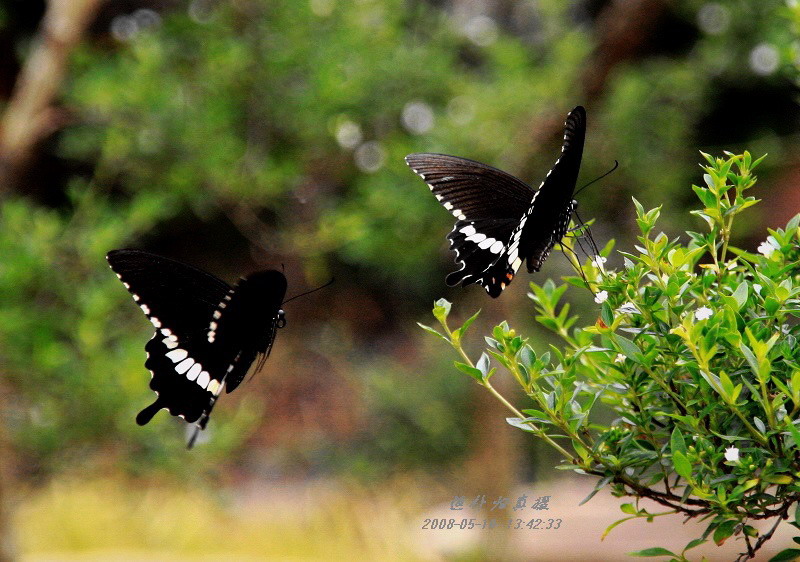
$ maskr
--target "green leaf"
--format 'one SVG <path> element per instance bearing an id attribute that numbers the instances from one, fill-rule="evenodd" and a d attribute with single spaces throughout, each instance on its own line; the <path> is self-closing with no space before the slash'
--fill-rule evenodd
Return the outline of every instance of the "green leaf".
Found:
<path id="1" fill-rule="evenodd" d="M 771 558 L 770 557 L 769 562 L 786 562 L 796 560 L 800 557 L 800 549 L 789 548 L 780 552 Z"/>
<path id="2" fill-rule="evenodd" d="M 418 326 L 419 326 L 424 330 L 439 337 L 445 341 L 449 343 L 450 343 L 450 341 L 447 337 L 431 327 L 428 326 L 421 323 L 417 322 Z"/>
<path id="3" fill-rule="evenodd" d="M 613 334 L 613 338 L 624 355 L 636 363 L 641 363 L 641 352 L 634 342 L 624 337 L 617 334 Z"/>
<path id="4" fill-rule="evenodd" d="M 633 504 L 629 503 L 625 503 L 621 505 L 620 506 L 621 511 L 628 514 L 635 515 L 639 512 L 638 511 Z"/>
<path id="5" fill-rule="evenodd" d="M 639 557 L 671 556 L 676 557 L 678 556 L 676 554 L 664 548 L 660 547 L 654 547 L 638 551 L 626 553 L 630 556 Z"/>
<path id="6" fill-rule="evenodd" d="M 608 327 L 612 326 L 614 320 L 613 313 L 610 303 L 604 302 L 601 308 L 601 319 L 604 324 Z"/>
<path id="7" fill-rule="evenodd" d="M 456 368 L 472 377 L 478 382 L 483 383 L 483 374 L 480 370 L 461 362 L 455 361 L 454 364 Z"/>
<path id="8" fill-rule="evenodd" d="M 688 481 L 692 480 L 692 466 L 685 454 L 679 451 L 672 452 L 672 459 L 675 472 Z"/>
<path id="9" fill-rule="evenodd" d="M 526 345 L 520 350 L 519 356 L 519 360 L 523 366 L 529 368 L 535 363 L 536 359 L 536 355 L 530 346 Z"/>
<path id="10" fill-rule="evenodd" d="M 481 372 L 484 378 L 488 375 L 490 366 L 490 361 L 488 356 L 486 353 L 482 353 L 479 359 L 476 364 L 476 368 Z"/>
<path id="11" fill-rule="evenodd" d="M 630 516 L 632 517 L 627 517 L 614 522 L 605 529 L 601 536 L 601 541 L 617 526 L 627 521 L 638 518 L 638 516 Z"/>
<path id="12" fill-rule="evenodd" d="M 740 522 L 736 520 L 727 520 L 717 526 L 713 535 L 713 539 L 717 546 L 721 546 L 733 534 Z"/>
<path id="13" fill-rule="evenodd" d="M 694 185 L 691 186 L 693 190 L 700 200 L 702 204 L 706 207 L 712 207 L 716 205 L 716 198 L 713 193 L 706 188 Z"/>
<path id="14" fill-rule="evenodd" d="M 721 393 L 724 399 L 729 403 L 733 403 L 736 398 L 736 394 L 734 386 L 732 381 L 728 375 L 724 371 L 720 371 L 719 379 L 720 383 Z"/>
<path id="15" fill-rule="evenodd" d="M 673 430 L 671 435 L 670 442 L 671 453 L 674 455 L 677 452 L 681 453 L 685 456 L 687 450 L 685 440 L 682 434 L 677 426 Z"/>
<path id="16" fill-rule="evenodd" d="M 744 250 L 732 246 L 728 246 L 728 250 L 739 257 L 744 259 L 752 263 L 758 262 L 762 256 L 748 252 Z"/>
<path id="17" fill-rule="evenodd" d="M 769 154 L 765 154 L 755 160 L 749 167 L 751 171 L 757 167 L 763 160 Z"/>
<path id="18" fill-rule="evenodd" d="M 510 417 L 506 418 L 506 422 L 510 425 L 517 428 L 521 429 L 527 432 L 535 433 L 537 431 L 530 425 L 534 420 L 531 418 L 526 418 Z"/>
<path id="19" fill-rule="evenodd" d="M 781 474 L 782 475 L 774 474 L 768 475 L 762 475 L 762 480 L 769 483 L 780 485 L 784 485 L 793 484 L 794 480 L 791 475 Z"/>
<path id="20" fill-rule="evenodd" d="M 684 548 L 682 552 L 683 553 L 684 553 L 689 550 L 707 542 L 705 539 L 701 538 L 697 538 L 689 542 Z"/>
<path id="21" fill-rule="evenodd" d="M 794 445 L 795 449 L 800 449 L 800 431 L 789 419 L 788 427 L 789 431 L 794 441 Z M 800 509 L 800 502 L 798 505 L 798 509 Z M 800 511 L 798 511 L 797 514 L 800 515 Z M 797 522 L 800 523 L 800 521 Z"/>
<path id="22" fill-rule="evenodd" d="M 739 310 L 740 310 L 747 300 L 749 291 L 749 286 L 747 281 L 742 281 L 736 289 L 732 295 L 736 302 Z"/>
<path id="23" fill-rule="evenodd" d="M 800 214 L 796 214 L 795 216 L 790 219 L 786 226 L 785 230 L 787 233 L 796 230 L 800 224 Z"/>
<path id="24" fill-rule="evenodd" d="M 464 323 L 461 327 L 454 331 L 454 335 L 460 340 L 466 332 L 470 326 L 477 318 L 481 311 L 479 310 L 467 320 Z"/>
<path id="25" fill-rule="evenodd" d="M 758 377 L 759 373 L 759 366 L 757 358 L 753 352 L 746 344 L 742 342 L 739 347 L 748 363 L 754 375 Z"/>
<path id="26" fill-rule="evenodd" d="M 598 481 L 594 488 L 592 492 L 583 499 L 578 505 L 583 505 L 591 499 L 598 492 L 602 489 L 609 483 L 613 480 L 614 476 L 606 476 Z M 605 531 L 608 532 L 609 528 Z"/>

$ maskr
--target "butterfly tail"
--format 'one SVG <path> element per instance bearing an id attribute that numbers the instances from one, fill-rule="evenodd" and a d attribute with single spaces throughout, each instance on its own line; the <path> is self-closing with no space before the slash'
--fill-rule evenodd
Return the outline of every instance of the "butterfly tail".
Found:
<path id="1" fill-rule="evenodd" d="M 145 425 L 150 422 L 156 413 L 164 407 L 160 397 L 156 401 L 142 410 L 137 414 L 136 419 L 137 424 L 141 426 Z"/>

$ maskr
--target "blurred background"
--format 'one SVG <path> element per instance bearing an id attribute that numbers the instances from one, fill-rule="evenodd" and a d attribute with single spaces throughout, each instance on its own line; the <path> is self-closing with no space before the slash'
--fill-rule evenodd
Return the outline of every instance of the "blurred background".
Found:
<path id="1" fill-rule="evenodd" d="M 769 226 L 781 226 L 800 209 L 800 117 L 797 106 L 800 10 L 795 0 L 354 0 L 1 0 L 0 5 L 0 560 L 489 560 L 619 560 L 625 552 L 651 546 L 681 547 L 700 532 L 675 520 L 619 527 L 601 544 L 601 530 L 624 515 L 605 492 L 579 507 L 596 482 L 566 477 L 552 467 L 560 460 L 504 421 L 507 412 L 469 378 L 452 368 L 452 352 L 417 327 L 417 320 L 430 325 L 433 299 L 448 298 L 457 322 L 482 309 L 467 347 L 478 352 L 490 327 L 505 318 L 543 350 L 552 339 L 536 328 L 524 274 L 495 301 L 479 287 L 448 289 L 443 276 L 455 268 L 445 237 L 454 221 L 402 161 L 410 151 L 444 152 L 482 160 L 538 185 L 558 154 L 565 115 L 578 103 L 587 107 L 589 121 L 580 186 L 620 163 L 617 171 L 580 194 L 581 217 L 597 219 L 593 232 L 600 247 L 613 237 L 621 249 L 632 243 L 633 195 L 647 207 L 664 205 L 660 227 L 671 236 L 701 225 L 684 211 L 695 202 L 689 185 L 702 182 L 699 151 L 768 153 L 753 194 L 765 200 L 740 228 L 737 243 L 753 251 Z M 204 443 L 187 452 L 185 424 L 163 412 L 142 429 L 133 416 L 153 399 L 143 349 L 153 330 L 106 264 L 105 252 L 122 247 L 142 248 L 190 263 L 231 282 L 256 269 L 285 266 L 291 296 L 335 278 L 333 286 L 286 305 L 287 321 L 262 372 L 217 405 Z M 507 517 L 521 495 L 550 498 L 549 510 L 526 515 L 563 520 L 558 530 L 422 530 L 426 518 Z M 555 251 L 535 280 L 569 274 L 568 260 Z M 573 289 L 567 297 L 585 318 L 598 313 L 589 293 Z M 502 391 L 520 408 L 526 401 L 510 383 Z M 464 511 L 450 510 L 455 496 L 466 497 Z M 501 496 L 512 506 L 490 510 Z M 482 494 L 488 503 L 469 507 Z"/>

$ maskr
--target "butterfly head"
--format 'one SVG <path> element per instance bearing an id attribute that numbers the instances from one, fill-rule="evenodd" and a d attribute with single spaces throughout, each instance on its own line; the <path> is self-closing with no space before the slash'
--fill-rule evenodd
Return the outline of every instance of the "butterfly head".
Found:
<path id="1" fill-rule="evenodd" d="M 277 328 L 284 328 L 286 325 L 285 311 L 282 308 L 278 310 L 276 324 Z"/>

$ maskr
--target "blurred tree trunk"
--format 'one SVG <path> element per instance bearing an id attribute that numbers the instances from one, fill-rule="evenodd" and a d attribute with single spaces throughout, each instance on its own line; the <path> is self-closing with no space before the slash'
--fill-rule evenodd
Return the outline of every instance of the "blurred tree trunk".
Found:
<path id="1" fill-rule="evenodd" d="M 13 473 L 12 460 L 12 451 L 5 432 L 5 422 L 3 413 L 8 411 L 5 387 L 0 379 L 0 562 L 12 562 L 15 558 L 15 544 L 13 530 L 11 526 L 11 504 L 10 495 L 13 488 L 11 477 Z"/>
<path id="2" fill-rule="evenodd" d="M 36 38 L 17 78 L 13 92 L 0 122 L 0 194 L 13 190 L 17 187 L 19 179 L 31 162 L 37 146 L 63 124 L 63 118 L 54 103 L 66 73 L 70 55 L 80 40 L 103 0 L 49 0 Z"/>
<path id="3" fill-rule="evenodd" d="M 603 95 L 609 76 L 616 67 L 637 57 L 652 38 L 652 33 L 658 26 L 667 11 L 667 0 L 609 0 L 594 23 L 596 46 L 591 56 L 587 59 L 584 70 L 575 89 L 583 91 L 582 104 L 590 106 Z M 537 157 L 542 149 L 549 146 L 550 141 L 563 136 L 564 116 L 559 108 L 557 113 L 536 116 L 536 122 L 522 134 L 526 137 L 520 140 L 524 146 L 531 147 L 522 169 L 517 171 L 521 177 L 535 178 L 540 176 L 542 164 Z"/>
<path id="4" fill-rule="evenodd" d="M 501 497 L 509 498 L 512 506 L 517 497 L 511 498 L 518 482 L 521 441 L 519 437 L 520 431 L 507 424 L 504 419 L 513 415 L 493 396 L 481 387 L 475 386 L 475 395 L 472 401 L 473 409 L 471 438 L 470 447 L 471 454 L 466 464 L 466 502 L 468 506 L 478 496 L 485 495 L 486 504 L 472 512 L 478 520 L 495 518 L 500 523 L 509 518 L 510 508 L 491 510 L 493 503 Z M 506 528 L 502 525 L 483 532 L 481 545 L 482 553 L 486 559 L 492 559 L 499 552 L 507 552 L 507 544 L 510 537 Z M 506 397 L 513 395 L 514 391 L 504 378 L 497 377 L 492 379 L 493 385 Z"/>

